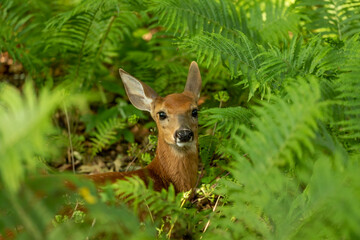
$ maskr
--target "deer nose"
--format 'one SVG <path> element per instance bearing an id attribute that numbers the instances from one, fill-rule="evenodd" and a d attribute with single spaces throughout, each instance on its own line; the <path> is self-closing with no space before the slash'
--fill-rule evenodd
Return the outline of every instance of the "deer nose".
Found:
<path id="1" fill-rule="evenodd" d="M 192 131 L 189 129 L 180 129 L 182 130 L 177 130 L 175 133 L 175 139 L 176 139 L 180 142 L 187 142 L 192 141 L 194 135 Z"/>

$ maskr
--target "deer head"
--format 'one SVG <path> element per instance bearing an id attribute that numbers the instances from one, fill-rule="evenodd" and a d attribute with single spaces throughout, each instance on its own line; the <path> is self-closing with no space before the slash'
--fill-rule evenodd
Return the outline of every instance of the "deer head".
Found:
<path id="1" fill-rule="evenodd" d="M 132 104 L 138 109 L 150 112 L 157 125 L 159 136 L 159 142 L 162 141 L 178 151 L 191 150 L 196 150 L 197 139 L 198 135 L 198 107 L 197 102 L 199 98 L 201 87 L 201 78 L 199 69 L 196 62 L 192 62 L 190 66 L 186 84 L 183 92 L 171 94 L 165 97 L 161 97 L 150 87 L 121 69 L 119 71 L 127 94 Z"/>

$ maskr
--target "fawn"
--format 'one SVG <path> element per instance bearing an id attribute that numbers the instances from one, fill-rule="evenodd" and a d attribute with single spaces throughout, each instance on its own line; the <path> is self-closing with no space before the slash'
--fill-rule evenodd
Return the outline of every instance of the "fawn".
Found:
<path id="1" fill-rule="evenodd" d="M 176 192 L 187 191 L 195 187 L 197 179 L 198 165 L 199 161 L 198 156 L 198 103 L 201 87 L 201 77 L 197 62 L 192 62 L 190 66 L 185 88 L 183 92 L 171 94 L 165 97 L 159 97 L 154 90 L 144 83 L 135 78 L 121 69 L 119 71 L 127 94 L 131 102 L 136 108 L 150 112 L 151 116 L 155 120 L 158 130 L 158 143 L 155 157 L 147 167 L 135 171 L 127 172 L 112 172 L 85 176 L 98 184 L 103 184 L 107 182 L 113 182 L 127 177 L 138 176 L 146 183 L 153 181 L 154 190 L 160 191 L 161 189 L 166 188 L 172 183 Z M 0 240 L 15 237 L 15 233 L 8 229 L 5 236 L 0 235 Z M 72 210 L 65 208 L 62 214 L 71 215 Z M 75 188 L 71 182 L 65 182 L 69 188 Z"/>
<path id="2" fill-rule="evenodd" d="M 144 182 L 153 181 L 154 189 L 158 191 L 173 184 L 176 192 L 187 191 L 195 187 L 198 173 L 198 103 L 201 87 L 201 75 L 197 63 L 193 61 L 190 66 L 186 84 L 183 92 L 171 94 L 165 97 L 161 97 L 150 87 L 121 69 L 119 71 L 127 94 L 131 102 L 136 108 L 149 112 L 156 123 L 158 131 L 158 143 L 155 157 L 149 165 L 144 168 L 135 171 L 127 172 L 113 172 L 90 175 L 88 177 L 96 183 L 114 182 L 119 179 L 125 179 L 126 177 L 137 176 L 141 178 Z"/>

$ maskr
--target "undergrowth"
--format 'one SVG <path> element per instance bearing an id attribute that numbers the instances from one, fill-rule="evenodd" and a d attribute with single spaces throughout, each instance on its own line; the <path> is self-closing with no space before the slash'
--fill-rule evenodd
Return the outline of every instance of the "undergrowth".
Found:
<path id="1" fill-rule="evenodd" d="M 359 71 L 360 55 L 360 2 L 356 0 L 318 1 L 299 0 L 295 1 L 166 0 L 56 1 L 32 0 L 24 4 L 19 0 L 0 0 L 0 234 L 4 236 L 10 231 L 19 239 L 147 239 L 161 238 L 182 239 L 286 239 L 358 239 L 360 235 L 360 184 L 360 93 Z M 70 174 L 58 173 L 62 167 L 79 172 L 81 167 L 99 161 L 113 171 L 125 170 L 131 165 L 139 166 L 151 160 L 156 142 L 154 126 L 150 116 L 135 109 L 128 101 L 117 71 L 121 67 L 149 85 L 162 95 L 182 91 L 189 64 L 193 59 L 199 63 L 203 79 L 202 104 L 199 112 L 200 128 L 199 145 L 202 161 L 199 171 L 200 179 L 196 192 L 175 194 L 174 189 L 158 192 L 146 187 L 138 178 L 105 187 L 100 194 L 93 185 Z M 78 193 L 72 193 L 64 184 L 65 178 L 77 185 Z M 71 215 L 63 212 L 69 207 Z"/>

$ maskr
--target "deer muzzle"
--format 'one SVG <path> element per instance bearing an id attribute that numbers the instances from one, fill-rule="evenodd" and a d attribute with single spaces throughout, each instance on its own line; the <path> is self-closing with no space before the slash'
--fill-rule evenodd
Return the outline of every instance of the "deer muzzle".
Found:
<path id="1" fill-rule="evenodd" d="M 192 142 L 194 138 L 194 134 L 192 130 L 188 129 L 180 129 L 175 132 L 175 136 L 174 136 L 176 144 L 181 147 L 181 146 L 186 144 Z"/>

